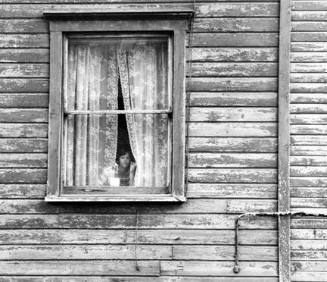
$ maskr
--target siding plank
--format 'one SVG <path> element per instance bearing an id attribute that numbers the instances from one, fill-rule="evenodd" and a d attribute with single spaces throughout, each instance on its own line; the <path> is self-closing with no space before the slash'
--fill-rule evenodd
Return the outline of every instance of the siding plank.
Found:
<path id="1" fill-rule="evenodd" d="M 32 167 L 46 168 L 47 166 L 47 154 L 8 154 L 0 153 L 0 167 L 3 168 L 8 168 L 18 167 L 22 168 L 27 167 L 33 168 Z"/>
<path id="2" fill-rule="evenodd" d="M 192 246 L 173 246 L 173 260 L 197 260 L 220 261 L 233 261 L 234 251 L 234 246 L 200 246 L 194 245 Z M 245 246 L 241 246 L 239 256 L 240 260 L 251 261 L 277 261 L 277 247 L 271 247 Z"/>
<path id="3" fill-rule="evenodd" d="M 255 78 L 209 78 L 192 78 L 187 81 L 187 91 L 202 91 L 200 92 L 209 91 L 217 92 L 232 91 L 241 91 L 250 92 L 254 91 L 271 92 L 277 91 L 277 78 L 259 78 L 261 79 Z M 0 83 L 1 86 L 1 80 Z"/>
<path id="4" fill-rule="evenodd" d="M 230 167 L 253 167 L 270 168 L 277 167 L 277 161 L 276 154 L 250 154 L 246 153 L 242 154 L 234 154 L 220 153 L 222 154 L 214 153 L 192 153 L 188 155 L 189 167 L 196 168 L 207 168 Z"/>
<path id="5" fill-rule="evenodd" d="M 135 225 L 136 219 L 135 215 L 111 215 L 113 214 L 103 215 L 99 214 L 95 215 L 87 215 L 44 214 L 40 215 L 34 214 L 12 214 L 10 215 L 0 215 L 0 229 L 44 229 L 53 228 L 76 229 L 135 229 Z M 138 229 L 225 229 L 234 229 L 235 221 L 237 215 L 229 214 L 204 214 L 200 215 L 190 214 L 159 214 L 155 216 L 151 215 L 138 215 Z M 242 221 L 241 228 L 252 229 L 276 229 L 276 219 L 266 217 L 265 219 L 247 219 Z"/>
<path id="6" fill-rule="evenodd" d="M 3 63 L 48 63 L 49 61 L 49 50 L 40 48 L 36 49 L 13 49 L 7 48 L 9 49 L 0 49 L 0 62 Z"/>
<path id="7" fill-rule="evenodd" d="M 35 184 L 42 183 L 46 183 L 47 179 L 46 174 L 46 169 L 18 169 L 14 168 L 16 169 L 0 169 L 0 183 L 37 183 Z"/>
<path id="8" fill-rule="evenodd" d="M 46 123 L 48 120 L 48 110 L 44 109 L 6 109 L 0 108 L 0 122 L 21 123 Z"/>
<path id="9" fill-rule="evenodd" d="M 24 138 L 33 137 L 47 137 L 48 124 L 29 124 L 25 123 L 25 124 L 4 123 L 0 123 L 0 137 L 10 138 L 15 137 L 26 137 Z"/>
<path id="10" fill-rule="evenodd" d="M 149 275 L 159 275 L 160 268 L 158 261 L 138 261 L 137 263 L 139 270 L 136 269 L 136 265 L 134 261 L 118 260 L 120 261 L 113 260 L 107 261 L 96 260 L 98 261 L 61 261 L 56 260 L 52 261 L 0 261 L 0 275 L 11 275 L 9 274 L 17 275 Z"/>
<path id="11" fill-rule="evenodd" d="M 232 107 L 243 106 L 254 107 L 258 106 L 263 107 L 275 107 L 277 104 L 277 93 L 273 92 L 211 92 L 190 92 L 189 106 L 215 106 L 224 107 L 222 106 Z"/>
<path id="12" fill-rule="evenodd" d="M 227 46 L 236 47 L 274 47 L 278 46 L 278 33 L 202 33 L 194 33 L 192 45 L 196 47 L 198 46 L 219 47 L 229 47 Z M 24 44 L 28 44 L 28 38 L 26 38 L 24 42 Z M 319 36 L 314 38 L 318 39 L 324 36 L 324 35 Z M 10 45 L 10 42 L 6 43 Z"/>
<path id="13" fill-rule="evenodd" d="M 120 244 L 133 245 L 137 242 L 139 244 L 148 244 L 191 245 L 197 244 L 208 245 L 229 245 L 234 244 L 234 230 L 182 230 L 178 229 L 172 230 L 138 230 L 137 235 L 133 230 L 124 230 L 98 229 L 94 230 L 90 229 L 75 229 L 73 233 L 68 229 L 31 229 L 27 230 L 0 230 L 0 244 L 28 245 L 29 244 L 59 244 L 63 245 L 70 244 Z M 240 230 L 240 243 L 243 245 L 267 245 L 272 246 L 277 244 L 277 232 L 273 230 L 260 230 L 260 233 L 256 230 Z"/>
<path id="14" fill-rule="evenodd" d="M 192 45 L 192 60 L 195 61 L 220 62 L 253 62 L 257 61 L 266 62 L 277 62 L 277 48 L 268 48 L 270 47 L 262 48 L 240 48 L 234 47 L 222 48 L 224 47 L 216 48 L 211 48 L 207 47 L 199 48 L 194 48 Z"/>
<path id="15" fill-rule="evenodd" d="M 48 106 L 48 94 L 46 93 L 9 93 L 11 94 L 5 93 L 0 93 L 0 101 L 1 107 L 6 108 L 47 108 Z"/>
<path id="16" fill-rule="evenodd" d="M 233 168 L 235 169 L 229 168 L 231 169 L 191 169 L 188 171 L 189 175 L 189 182 L 205 182 L 209 183 L 214 182 L 218 183 L 220 182 L 227 183 L 225 182 L 234 183 L 276 183 L 277 177 L 276 169 L 265 169 L 261 168 L 251 169 L 240 169 Z"/>
<path id="17" fill-rule="evenodd" d="M 187 196 L 193 198 L 235 198 L 239 199 L 246 198 L 256 198 L 258 199 L 263 198 L 276 199 L 277 195 L 277 184 L 220 184 L 216 183 L 212 184 L 202 183 L 190 183 L 188 185 Z"/>
<path id="18" fill-rule="evenodd" d="M 146 260 L 171 259 L 172 255 L 171 246 L 153 245 L 139 245 L 135 246 L 131 245 L 73 245 L 28 245 L 22 246 L 9 245 L 5 246 L 0 246 L 0 260 L 35 260 L 36 257 L 39 260 L 56 260 L 59 256 L 61 260 L 132 260 L 136 258 Z M 260 246 L 257 250 L 261 251 Z"/>
<path id="19" fill-rule="evenodd" d="M 255 77 L 277 77 L 277 63 L 239 63 L 241 62 L 233 63 L 212 63 L 214 62 L 206 63 L 208 62 L 202 63 L 197 63 L 193 62 L 191 68 L 191 73 L 192 77 L 212 77 L 210 76 L 218 77 L 222 77 L 226 76 L 231 77 L 246 77 L 250 76 Z M 0 76 L 1 74 L 1 65 L 0 67 Z M 320 65 L 319 68 L 323 68 Z M 188 74 L 190 75 L 190 71 Z"/>
<path id="20" fill-rule="evenodd" d="M 206 108 L 193 107 L 189 109 L 190 113 L 190 121 L 194 122 L 195 121 L 208 121 L 212 122 L 217 121 L 221 122 L 226 121 L 241 121 L 252 122 L 250 121 L 256 122 L 277 121 L 277 112 L 276 108 L 261 107 L 261 108 L 234 107 L 232 108 L 226 107 L 212 108 L 214 107 Z M 1 118 L 1 111 L 0 113 L 0 120 Z"/>
<path id="21" fill-rule="evenodd" d="M 49 48 L 49 38 L 48 34 L 1 34 L 0 39 L 0 47 L 3 48 Z M 0 14 L 1 12 L 1 5 L 0 7 Z"/>
<path id="22" fill-rule="evenodd" d="M 201 137 L 189 137 L 189 150 L 192 152 L 219 152 L 223 153 L 234 152 L 243 152 L 250 153 L 257 152 L 266 153 L 273 152 L 277 152 L 277 142 L 276 138 L 255 138 L 247 137 L 241 138 L 237 138 L 231 137 L 227 138 L 211 137 L 207 138 Z"/>
<path id="23" fill-rule="evenodd" d="M 196 5 L 195 9 L 196 17 L 217 17 L 221 16 L 230 17 L 240 17 L 244 16 L 261 17 L 269 17 L 278 16 L 278 10 L 279 6 L 278 3 L 212 3 L 206 4 L 205 3 Z M 52 9 L 61 8 L 68 11 L 78 7 L 80 8 L 96 10 L 130 8 L 143 8 L 144 4 L 135 5 L 135 4 L 130 5 L 126 4 L 85 4 L 81 5 L 67 4 L 55 5 L 57 4 L 49 5 L 39 5 L 35 4 L 29 5 L 23 4 L 1 5 L 0 14 L 0 18 L 22 18 L 41 17 L 43 12 L 43 11 Z M 160 9 L 166 5 L 162 4 L 147 4 L 148 8 L 152 7 Z M 172 9 L 177 6 L 181 8 L 181 4 L 174 5 L 169 5 Z M 184 7 L 190 7 L 187 3 Z"/>
<path id="24" fill-rule="evenodd" d="M 45 185 L 37 184 L 0 184 L 0 198 L 6 199 L 9 198 L 42 198 L 42 200 L 45 196 L 45 189 L 46 189 Z"/>
<path id="25" fill-rule="evenodd" d="M 194 24 L 193 31 L 196 32 L 274 32 L 278 31 L 278 18 L 194 18 Z"/>
<path id="26" fill-rule="evenodd" d="M 3 153 L 46 153 L 48 144 L 47 139 L 35 138 L 7 138 L 3 139 L 0 139 L 0 152 Z"/>
<path id="27" fill-rule="evenodd" d="M 96 204 L 96 205 L 88 203 L 87 205 L 80 204 L 77 206 L 72 206 L 69 204 L 57 206 L 45 203 L 44 200 L 11 200 L 8 199 L 4 200 L 0 200 L 0 213 L 5 214 L 26 214 L 31 213 L 50 214 L 63 213 L 78 214 L 82 213 L 95 214 L 113 213 L 118 214 L 135 214 L 136 211 L 143 214 L 180 214 L 227 213 L 231 214 L 249 211 L 271 211 L 276 209 L 276 200 L 261 200 L 239 199 L 191 199 L 181 207 L 177 205 L 173 205 L 165 206 L 161 204 L 153 204 L 138 208 L 138 206 L 123 203 L 118 206 L 118 205 L 109 206 L 104 204 L 102 205 Z"/>
<path id="28" fill-rule="evenodd" d="M 30 77 L 39 78 L 37 77 L 48 78 L 49 76 L 49 68 L 48 64 L 13 64 L 7 63 L 5 64 L 0 64 L 0 77 Z"/>
<path id="29" fill-rule="evenodd" d="M 6 93 L 11 92 L 15 93 L 24 92 L 30 92 L 39 93 L 37 92 L 43 93 L 48 91 L 49 89 L 49 83 L 47 79 L 0 79 L 0 93 Z"/>
<path id="30" fill-rule="evenodd" d="M 196 123 L 189 123 L 189 136 L 193 136 L 206 137 L 204 136 L 221 137 L 225 136 L 228 137 L 256 137 L 260 136 L 265 137 L 275 137 L 277 133 L 276 123 L 268 123 L 270 122 L 262 123 L 253 123 L 239 122 L 229 123 L 225 122 L 217 123 L 203 123 L 200 122 Z M 302 132 L 304 129 L 302 128 L 298 129 L 294 127 L 294 131 Z M 321 131 L 325 129 L 318 129 L 307 129 L 310 131 Z M 293 126 L 296 127 L 296 125 Z"/>
<path id="31" fill-rule="evenodd" d="M 187 276 L 191 275 L 206 276 L 213 276 L 218 275 L 231 276 L 238 275 L 233 273 L 233 262 L 213 262 L 191 261 L 162 261 L 161 266 L 162 274 L 167 275 L 183 275 Z M 275 262 L 241 262 L 242 276 L 277 276 L 277 266 Z"/>

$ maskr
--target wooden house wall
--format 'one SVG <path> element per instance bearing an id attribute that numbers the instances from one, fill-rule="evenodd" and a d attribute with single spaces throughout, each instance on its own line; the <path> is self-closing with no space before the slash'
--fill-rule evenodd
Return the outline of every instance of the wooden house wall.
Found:
<path id="1" fill-rule="evenodd" d="M 327 109 L 327 78 L 326 74 L 327 68 L 327 1 L 306 1 L 292 0 L 291 65 L 291 205 L 293 210 L 305 210 L 309 212 L 326 212 L 327 204 L 326 198 L 327 168 L 326 148 L 327 142 L 327 121 L 326 117 Z M 291 246 L 292 268 L 293 272 L 292 281 L 327 281 L 326 266 L 326 234 L 327 218 L 304 217 L 292 220 L 291 228 Z"/>
<path id="2" fill-rule="evenodd" d="M 278 36 L 279 0 L 196 1 L 194 25 L 187 56 L 192 63 L 187 75 L 188 117 L 187 193 L 188 201 L 184 204 L 50 204 L 44 202 L 47 164 L 47 116 L 49 81 L 49 42 L 48 25 L 42 17 L 42 12 L 53 8 L 104 7 L 139 5 L 160 5 L 167 4 L 192 6 L 193 1 L 133 0 L 91 0 L 3 0 L 0 5 L 0 183 L 0 277 L 4 279 L 23 277 L 35 281 L 70 281 L 189 281 L 277 282 L 277 222 L 275 218 L 242 219 L 240 237 L 241 273 L 233 274 L 234 221 L 239 213 L 276 210 L 277 184 L 277 172 L 276 168 Z M 312 111 L 311 105 L 302 105 L 308 101 L 317 101 L 313 107 L 324 112 L 322 92 L 325 86 L 317 82 L 315 94 L 293 94 L 293 101 L 303 101 L 293 109 Z M 316 123 L 314 127 L 294 125 L 293 133 L 315 132 L 324 133 L 324 116 L 294 116 L 293 121 Z M 306 205 L 299 195 L 312 195 L 310 188 L 300 189 L 293 188 L 294 203 Z M 310 137 L 293 136 L 293 146 L 308 142 L 310 146 L 323 144 Z M 301 155 L 323 150 L 324 147 L 301 146 L 296 150 Z M 324 174 L 324 168 L 311 167 L 303 170 L 309 175 Z M 309 76 L 298 74 L 293 80 L 309 79 L 324 80 L 323 75 Z M 309 91 L 311 84 L 293 84 L 293 89 Z M 306 178 L 307 183 L 324 183 L 324 178 Z M 309 157 L 293 159 L 293 164 L 304 165 Z M 298 231 L 299 236 L 315 236 L 309 225 L 306 233 Z M 306 33 L 313 41 L 324 37 L 323 32 L 315 37 L 310 33 Z M 316 157 L 312 163 L 324 163 L 323 157 Z M 310 44 L 297 48 L 321 48 Z M 309 53 L 303 53 L 299 60 L 308 59 Z M 319 197 L 322 188 L 316 187 L 315 194 Z M 312 70 L 324 68 L 311 63 Z M 313 57 L 319 60 L 323 58 L 323 52 Z M 294 166 L 293 177 L 298 172 Z M 319 199 L 313 203 L 320 205 Z M 299 65 L 298 69 L 307 70 Z"/>

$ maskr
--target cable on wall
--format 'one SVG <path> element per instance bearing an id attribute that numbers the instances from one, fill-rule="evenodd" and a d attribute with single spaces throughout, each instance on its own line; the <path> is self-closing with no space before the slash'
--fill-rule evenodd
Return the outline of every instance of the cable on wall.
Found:
<path id="1" fill-rule="evenodd" d="M 234 263 L 233 272 L 237 274 L 241 272 L 241 268 L 239 264 L 239 243 L 240 245 L 239 234 L 240 220 L 244 218 L 265 217 L 297 217 L 311 216 L 312 217 L 327 217 L 327 213 L 310 213 L 303 211 L 295 211 L 293 212 L 290 211 L 286 212 L 269 212 L 263 213 L 265 212 L 251 213 L 245 213 L 238 216 L 235 221 L 235 240 L 234 259 Z"/>

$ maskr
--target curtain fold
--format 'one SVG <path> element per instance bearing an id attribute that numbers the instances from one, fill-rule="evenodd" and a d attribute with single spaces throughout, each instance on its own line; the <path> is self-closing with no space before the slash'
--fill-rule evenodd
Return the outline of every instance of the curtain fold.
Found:
<path id="1" fill-rule="evenodd" d="M 121 79 L 123 99 L 125 109 L 133 109 L 146 110 L 163 109 L 168 107 L 167 92 L 167 58 L 166 49 L 161 44 L 155 43 L 140 43 L 138 44 L 125 44 L 120 47 L 118 54 L 118 66 Z M 154 186 L 167 186 L 168 144 L 168 118 L 166 114 L 127 114 L 126 117 L 131 147 L 134 156 L 136 160 L 137 168 L 135 178 L 135 185 L 147 187 Z"/>

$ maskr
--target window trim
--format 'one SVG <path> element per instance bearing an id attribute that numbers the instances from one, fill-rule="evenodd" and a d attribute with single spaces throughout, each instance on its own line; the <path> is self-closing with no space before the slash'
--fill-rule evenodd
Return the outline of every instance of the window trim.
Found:
<path id="1" fill-rule="evenodd" d="M 194 15 L 192 9 L 151 9 L 139 10 L 120 10 L 62 11 L 48 11 L 43 14 L 49 19 L 50 35 L 50 78 L 48 156 L 48 180 L 45 201 L 52 202 L 98 202 L 186 202 L 185 187 L 185 128 L 186 124 L 185 117 L 185 64 L 185 40 L 190 18 Z M 63 102 L 63 77 L 65 33 L 106 32 L 134 32 L 172 32 L 173 49 L 172 67 L 172 109 L 174 113 L 172 117 L 172 141 L 171 194 L 166 194 L 70 194 L 61 195 L 62 179 L 62 148 L 64 107 Z"/>

